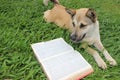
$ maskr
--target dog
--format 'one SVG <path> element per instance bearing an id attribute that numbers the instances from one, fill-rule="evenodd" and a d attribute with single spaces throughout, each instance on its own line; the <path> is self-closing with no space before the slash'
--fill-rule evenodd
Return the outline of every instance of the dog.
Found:
<path id="1" fill-rule="evenodd" d="M 109 64 L 114 66 L 117 65 L 116 61 L 112 58 L 108 52 L 104 47 L 100 39 L 99 26 L 99 22 L 97 18 L 97 16 L 94 10 L 89 8 L 85 8 L 75 9 L 77 10 L 73 9 L 69 9 L 61 5 L 60 6 L 59 0 L 43 0 L 43 3 L 47 6 L 49 1 L 53 2 L 54 3 L 54 7 L 50 10 L 45 11 L 44 14 L 43 18 L 48 22 L 52 22 L 56 24 L 56 25 L 69 30 L 71 33 L 70 39 L 74 42 L 76 43 L 80 43 L 80 42 L 82 43 L 82 47 L 87 50 L 88 53 L 92 55 L 99 67 L 103 69 L 106 69 L 107 67 L 106 63 L 105 63 L 96 50 L 92 49 L 89 45 L 93 45 L 94 46 L 101 52 L 102 52 L 106 59 L 109 63 Z"/>

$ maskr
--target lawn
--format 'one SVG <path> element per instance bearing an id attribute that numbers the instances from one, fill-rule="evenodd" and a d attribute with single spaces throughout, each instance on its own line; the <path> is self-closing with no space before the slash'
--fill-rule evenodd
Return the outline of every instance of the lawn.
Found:
<path id="1" fill-rule="evenodd" d="M 32 50 L 30 44 L 53 39 L 61 37 L 65 39 L 65 41 L 66 41 L 82 54 L 87 61 L 91 64 L 94 70 L 94 73 L 83 79 L 86 80 L 120 80 L 120 0 L 60 0 L 61 4 L 68 7 L 69 8 L 76 8 L 87 7 L 95 9 L 100 23 L 100 30 L 101 38 L 102 42 L 113 58 L 117 61 L 118 65 L 119 66 L 112 67 L 107 63 L 108 67 L 106 70 L 102 70 L 98 67 L 93 58 L 93 57 L 88 54 L 85 50 L 81 49 L 81 48 L 80 44 L 73 44 L 69 38 L 70 33 L 66 30 L 60 28 L 54 24 L 50 23 L 46 23 L 43 19 L 43 12 L 53 7 L 53 3 L 50 3 L 48 7 L 43 6 L 42 1 L 43 0 L 0 0 L 0 80 L 8 79 L 19 80 L 46 80 L 46 77 L 42 69 L 34 55 Z M 105 59 L 101 53 L 101 55 L 104 59 L 105 61 Z"/>

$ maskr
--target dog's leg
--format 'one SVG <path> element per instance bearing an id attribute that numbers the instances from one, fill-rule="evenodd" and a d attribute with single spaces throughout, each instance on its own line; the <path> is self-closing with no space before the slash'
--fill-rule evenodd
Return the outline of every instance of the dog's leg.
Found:
<path id="1" fill-rule="evenodd" d="M 103 68 L 101 69 L 106 69 L 107 67 L 106 63 L 105 63 L 96 50 L 93 49 L 88 46 L 89 45 L 83 44 L 82 47 L 87 50 L 87 52 L 93 56 L 95 60 L 99 67 Z"/>
<path id="2" fill-rule="evenodd" d="M 51 0 L 43 0 L 43 4 L 46 6 L 48 6 L 48 2 Z"/>
<path id="3" fill-rule="evenodd" d="M 44 14 L 43 19 L 47 22 L 53 22 L 52 14 L 51 16 L 50 13 L 51 15 L 51 10 L 48 10 L 44 12 Z"/>
<path id="4" fill-rule="evenodd" d="M 96 41 L 94 45 L 98 50 L 102 52 L 106 59 L 109 63 L 109 64 L 115 66 L 113 65 L 117 65 L 116 61 L 112 58 L 106 49 L 105 49 L 100 40 Z"/>
<path id="5" fill-rule="evenodd" d="M 50 1 L 56 4 L 59 4 L 59 0 L 43 0 L 43 4 L 46 6 L 48 6 L 48 2 Z"/>

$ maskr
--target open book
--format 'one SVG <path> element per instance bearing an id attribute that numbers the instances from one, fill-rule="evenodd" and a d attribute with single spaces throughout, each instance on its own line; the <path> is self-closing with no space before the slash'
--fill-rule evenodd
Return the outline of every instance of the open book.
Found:
<path id="1" fill-rule="evenodd" d="M 93 68 L 91 66 L 82 56 L 79 52 L 75 50 L 61 38 L 57 38 L 59 39 L 56 39 L 45 42 L 36 43 L 31 45 L 34 52 L 38 60 L 42 66 L 43 69 L 48 79 L 49 80 L 78 80 L 88 75 L 93 72 Z"/>

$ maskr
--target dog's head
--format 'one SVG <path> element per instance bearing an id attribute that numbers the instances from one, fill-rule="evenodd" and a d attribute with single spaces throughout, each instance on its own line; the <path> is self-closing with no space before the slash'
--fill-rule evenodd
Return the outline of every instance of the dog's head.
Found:
<path id="1" fill-rule="evenodd" d="M 74 27 L 71 35 L 71 40 L 74 42 L 79 42 L 83 40 L 85 37 L 86 39 L 87 34 L 89 34 L 89 32 L 93 30 L 90 29 L 94 29 L 94 26 L 92 26 L 96 23 L 97 19 L 96 15 L 94 10 L 86 8 L 82 8 L 77 10 L 66 9 L 67 13 L 69 13 L 71 15 L 73 27 Z"/>

